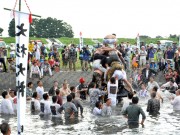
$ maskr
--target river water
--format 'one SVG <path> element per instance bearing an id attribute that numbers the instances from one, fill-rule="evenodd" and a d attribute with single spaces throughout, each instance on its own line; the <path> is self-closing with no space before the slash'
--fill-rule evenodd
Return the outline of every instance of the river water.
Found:
<path id="1" fill-rule="evenodd" d="M 172 107 L 168 98 L 165 98 L 165 100 L 163 104 L 161 104 L 160 116 L 155 118 L 150 117 L 146 111 L 147 103 L 147 99 L 141 99 L 139 103 L 142 107 L 145 112 L 147 117 L 145 123 L 144 127 L 141 126 L 137 129 L 128 129 L 127 125 L 127 121 L 121 114 L 121 106 L 119 105 L 115 108 L 113 108 L 113 115 L 110 117 L 106 118 L 100 117 L 96 117 L 91 114 L 91 111 L 88 100 L 83 102 L 84 110 L 84 118 L 81 117 L 81 116 L 77 119 L 73 119 L 69 121 L 66 121 L 62 115 L 62 118 L 55 118 L 39 116 L 38 114 L 31 114 L 30 109 L 30 103 L 27 103 L 26 120 L 24 128 L 24 134 L 27 135 L 64 135 L 68 134 L 79 135 L 95 135 L 108 134 L 131 135 L 135 135 L 133 134 L 140 135 L 180 135 L 180 114 L 176 113 L 174 113 Z M 11 126 L 12 132 L 13 135 L 17 134 L 17 117 L 12 117 L 1 115 L 0 120 L 9 122 L 10 126 Z"/>

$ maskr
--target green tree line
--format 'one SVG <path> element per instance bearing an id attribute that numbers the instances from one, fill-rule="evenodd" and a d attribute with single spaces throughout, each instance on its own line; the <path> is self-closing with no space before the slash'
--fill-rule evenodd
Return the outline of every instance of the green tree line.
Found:
<path id="1" fill-rule="evenodd" d="M 74 37 L 74 33 L 71 26 L 67 23 L 61 20 L 58 20 L 54 18 L 49 17 L 45 19 L 36 19 L 38 18 L 33 19 L 33 23 L 31 24 L 30 25 L 30 37 L 45 38 L 54 38 L 67 37 L 71 38 Z M 9 28 L 8 32 L 10 37 L 15 37 L 15 21 L 13 18 L 12 20 L 9 24 Z"/>

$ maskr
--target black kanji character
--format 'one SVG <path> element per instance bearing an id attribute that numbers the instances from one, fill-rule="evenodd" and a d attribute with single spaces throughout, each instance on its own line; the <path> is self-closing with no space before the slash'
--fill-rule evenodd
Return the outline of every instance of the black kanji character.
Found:
<path id="1" fill-rule="evenodd" d="M 19 58 L 20 57 L 19 52 L 20 54 L 20 47 L 18 42 L 16 45 L 17 52 L 16 50 L 16 54 Z"/>
<path id="2" fill-rule="evenodd" d="M 23 68 L 23 64 L 21 62 L 18 66 L 17 64 L 17 68 L 19 68 L 19 70 L 16 74 L 16 78 L 20 73 L 24 76 L 23 70 L 24 72 L 25 70 L 25 68 Z"/>
<path id="3" fill-rule="evenodd" d="M 23 29 L 24 25 L 24 23 L 22 23 L 19 27 L 17 24 L 17 28 L 20 30 L 17 34 L 16 32 L 16 36 L 20 36 L 22 34 L 24 36 L 26 36 L 24 32 L 28 31 L 26 30 L 28 29 Z"/>
<path id="4" fill-rule="evenodd" d="M 24 97 L 24 87 L 25 89 L 24 81 L 20 83 L 20 81 L 18 81 L 18 86 L 16 86 L 16 88 L 18 92 L 18 98 L 21 92 L 22 97 Z"/>
<path id="5" fill-rule="evenodd" d="M 22 51 L 21 49 L 23 59 L 25 57 L 23 56 L 27 54 L 24 52 L 28 49 L 27 48 L 26 49 L 24 43 L 21 47 Z"/>

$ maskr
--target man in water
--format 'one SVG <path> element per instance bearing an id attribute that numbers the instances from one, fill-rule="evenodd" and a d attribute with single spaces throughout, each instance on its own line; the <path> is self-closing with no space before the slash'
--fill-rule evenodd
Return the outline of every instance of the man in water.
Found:
<path id="1" fill-rule="evenodd" d="M 149 115 L 156 116 L 159 114 L 161 113 L 159 113 L 160 107 L 160 101 L 159 100 L 154 97 L 156 97 L 156 93 L 154 92 L 152 93 L 151 94 L 151 99 L 148 100 L 147 111 L 148 113 L 149 111 Z"/>
<path id="2" fill-rule="evenodd" d="M 77 111 L 77 110 L 76 106 L 72 103 L 72 97 L 73 96 L 69 95 L 67 97 L 67 102 L 62 105 L 59 110 L 59 111 L 61 114 L 64 109 L 65 113 L 65 118 L 73 118 L 74 117 L 74 113 L 78 112 Z"/>
<path id="3" fill-rule="evenodd" d="M 8 123 L 4 122 L 0 125 L 1 133 L 4 135 L 10 135 L 11 133 L 11 129 Z"/>
<path id="4" fill-rule="evenodd" d="M 101 114 L 103 116 L 111 116 L 112 114 L 111 101 L 111 99 L 109 97 L 106 102 L 103 106 Z"/>
<path id="5" fill-rule="evenodd" d="M 132 100 L 132 105 L 128 106 L 124 112 L 123 111 L 123 115 L 128 119 L 128 122 L 129 128 L 138 128 L 139 126 L 139 116 L 141 113 L 142 117 L 142 122 L 141 120 L 140 124 L 143 125 L 146 118 L 145 114 L 141 107 L 137 105 L 139 100 L 139 98 L 137 97 L 133 97 Z"/>
<path id="6" fill-rule="evenodd" d="M 179 88 L 176 92 L 176 97 L 171 99 L 171 103 L 173 106 L 173 110 L 176 111 L 180 111 L 180 90 Z"/>

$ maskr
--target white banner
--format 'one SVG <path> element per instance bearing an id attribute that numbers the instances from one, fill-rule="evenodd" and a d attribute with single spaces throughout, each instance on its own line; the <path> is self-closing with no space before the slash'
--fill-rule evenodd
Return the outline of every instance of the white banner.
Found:
<path id="1" fill-rule="evenodd" d="M 139 34 L 138 32 L 137 39 L 137 46 L 140 51 L 140 39 Z"/>
<path id="2" fill-rule="evenodd" d="M 18 131 L 18 135 L 22 135 L 24 130 L 25 117 L 26 107 L 26 89 L 27 71 L 27 67 L 28 53 L 29 35 L 29 14 L 24 13 L 20 12 L 15 12 L 15 22 L 16 40 L 16 80 L 17 98 L 17 111 Z"/>
<path id="3" fill-rule="evenodd" d="M 79 39 L 80 51 L 83 47 L 83 41 L 82 32 L 80 32 L 80 39 Z"/>

